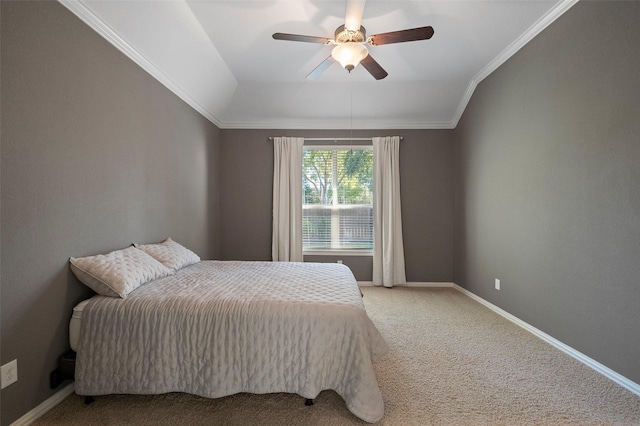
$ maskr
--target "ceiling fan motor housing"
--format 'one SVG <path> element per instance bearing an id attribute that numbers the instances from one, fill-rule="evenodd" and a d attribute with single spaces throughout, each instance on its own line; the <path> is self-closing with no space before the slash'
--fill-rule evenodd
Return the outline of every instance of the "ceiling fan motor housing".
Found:
<path id="1" fill-rule="evenodd" d="M 336 29 L 334 39 L 336 43 L 359 42 L 364 42 L 366 39 L 366 29 L 361 25 L 359 30 L 355 31 L 348 30 L 345 26 L 346 25 L 342 25 Z"/>
<path id="2" fill-rule="evenodd" d="M 383 33 L 374 35 L 367 38 L 365 28 L 360 25 L 358 30 L 349 29 L 356 27 L 355 19 L 350 19 L 348 12 L 344 24 L 335 29 L 335 36 L 334 40 L 324 37 L 311 36 L 283 33 L 274 33 L 272 37 L 277 40 L 286 40 L 311 43 L 318 43 L 326 45 L 334 45 L 331 56 L 326 59 L 307 76 L 308 79 L 315 79 L 335 61 L 339 62 L 343 68 L 350 72 L 361 62 L 364 68 L 377 80 L 385 78 L 388 74 L 368 52 L 368 46 L 391 44 L 430 39 L 434 33 L 432 26 L 427 26 Z M 349 0 L 355 5 L 363 6 L 365 0 Z M 355 8 L 348 7 L 348 11 Z M 350 26 L 346 27 L 349 21 Z"/>

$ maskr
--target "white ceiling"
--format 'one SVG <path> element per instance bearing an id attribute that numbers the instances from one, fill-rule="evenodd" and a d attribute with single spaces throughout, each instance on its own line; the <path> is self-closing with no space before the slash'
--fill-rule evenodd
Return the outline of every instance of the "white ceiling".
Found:
<path id="1" fill-rule="evenodd" d="M 454 128 L 477 84 L 578 0 L 411 0 L 367 0 L 362 23 L 368 35 L 430 25 L 436 32 L 430 40 L 370 47 L 369 52 L 390 75 L 384 80 L 376 81 L 360 66 L 350 74 L 335 63 L 318 80 L 305 80 L 306 75 L 330 54 L 332 46 L 276 40 L 270 36 L 277 31 L 332 38 L 336 28 L 344 23 L 346 0 L 174 0 L 170 1 L 110 0 L 59 0 L 68 8 L 180 97 L 221 128 L 335 129 L 354 128 Z"/>

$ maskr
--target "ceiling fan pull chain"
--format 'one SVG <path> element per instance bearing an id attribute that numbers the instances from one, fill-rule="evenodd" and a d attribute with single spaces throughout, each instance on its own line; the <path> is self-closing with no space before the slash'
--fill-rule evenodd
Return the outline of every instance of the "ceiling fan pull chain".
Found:
<path id="1" fill-rule="evenodd" d="M 350 100 L 350 138 L 351 154 L 353 151 L 353 82 L 353 78 L 349 72 L 349 76 Z"/>

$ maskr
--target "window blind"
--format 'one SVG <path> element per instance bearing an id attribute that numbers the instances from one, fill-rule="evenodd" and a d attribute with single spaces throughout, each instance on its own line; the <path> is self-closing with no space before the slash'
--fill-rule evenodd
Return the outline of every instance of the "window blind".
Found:
<path id="1" fill-rule="evenodd" d="M 373 153 L 370 146 L 305 146 L 303 154 L 303 246 L 304 250 L 328 250 L 373 249 L 373 210 L 372 206 L 373 190 Z"/>

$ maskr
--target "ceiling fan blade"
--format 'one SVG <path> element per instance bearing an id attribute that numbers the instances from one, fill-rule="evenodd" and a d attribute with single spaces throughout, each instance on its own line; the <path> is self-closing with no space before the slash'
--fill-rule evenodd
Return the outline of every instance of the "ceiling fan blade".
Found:
<path id="1" fill-rule="evenodd" d="M 364 8 L 366 0 L 347 0 L 345 18 L 345 28 L 351 31 L 358 31 L 361 27 Z"/>
<path id="2" fill-rule="evenodd" d="M 328 57 L 322 62 L 312 71 L 306 76 L 306 79 L 313 80 L 314 80 L 320 77 L 323 72 L 328 68 L 336 61 L 331 55 Z"/>
<path id="3" fill-rule="evenodd" d="M 388 74 L 373 58 L 371 55 L 367 55 L 360 63 L 376 80 L 380 80 L 385 78 Z"/>
<path id="4" fill-rule="evenodd" d="M 329 44 L 331 39 L 324 37 L 308 36 L 304 35 L 281 33 L 273 33 L 272 38 L 278 40 L 283 40 L 303 42 L 325 44 Z"/>
<path id="5" fill-rule="evenodd" d="M 380 45 L 405 42 L 430 39 L 434 33 L 433 27 L 429 26 L 422 27 L 397 31 L 373 35 L 370 38 L 372 45 Z"/>

